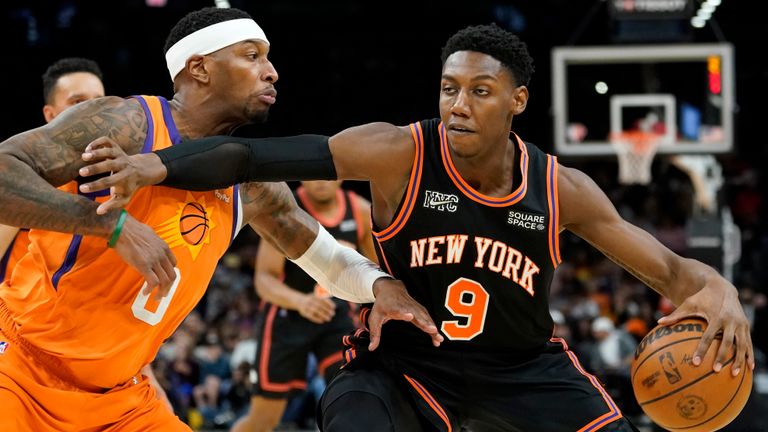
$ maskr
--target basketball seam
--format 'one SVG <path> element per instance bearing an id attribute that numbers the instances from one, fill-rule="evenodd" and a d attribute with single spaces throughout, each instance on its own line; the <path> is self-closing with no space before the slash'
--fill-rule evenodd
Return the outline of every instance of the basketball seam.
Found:
<path id="1" fill-rule="evenodd" d="M 722 413 L 725 409 L 729 407 L 731 403 L 739 393 L 739 391 L 743 384 L 747 372 L 743 372 L 741 380 L 738 387 L 735 390 L 732 396 L 728 402 L 716 413 L 711 417 L 702 422 L 693 425 L 678 427 L 666 426 L 662 424 L 657 422 L 658 426 L 664 427 L 670 429 L 682 430 L 700 426 L 714 419 Z"/>
<path id="2" fill-rule="evenodd" d="M 667 397 L 671 395 L 679 392 L 718 372 L 710 371 L 706 374 L 701 376 L 685 385 L 675 389 L 669 392 L 662 396 L 643 402 L 638 402 L 642 406 L 647 405 L 658 401 Z M 723 364 L 723 368 L 734 361 L 736 354 L 732 357 Z"/>

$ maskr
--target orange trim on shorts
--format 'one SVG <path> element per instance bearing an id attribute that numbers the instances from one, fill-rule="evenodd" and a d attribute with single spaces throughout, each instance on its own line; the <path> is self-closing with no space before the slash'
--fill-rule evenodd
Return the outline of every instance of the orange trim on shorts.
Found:
<path id="1" fill-rule="evenodd" d="M 446 425 L 448 432 L 452 432 L 452 427 L 449 419 L 445 411 L 436 400 L 421 383 L 405 374 L 402 374 L 405 378 L 437 415 L 443 420 Z"/>
<path id="2" fill-rule="evenodd" d="M 348 349 L 344 351 L 344 357 L 345 363 L 350 363 L 355 357 L 356 359 L 356 350 L 354 347 Z"/>
<path id="3" fill-rule="evenodd" d="M 599 382 L 596 377 L 588 373 L 583 369 L 574 353 L 570 351 L 564 339 L 560 338 L 552 338 L 550 341 L 562 344 L 566 353 L 573 364 L 579 372 L 587 378 L 590 382 L 600 393 L 609 409 L 609 411 L 588 423 L 576 432 L 592 432 L 597 430 L 607 424 L 622 418 L 623 414 L 619 411 L 618 407 Z"/>
<path id="4" fill-rule="evenodd" d="M 259 386 L 264 390 L 274 392 L 288 392 L 295 389 L 304 390 L 307 386 L 306 381 L 299 380 L 295 380 L 284 383 L 274 383 L 269 381 L 268 369 L 273 325 L 275 316 L 279 307 L 271 303 L 268 313 L 264 329 L 264 335 L 262 339 L 259 363 Z"/>
<path id="5" fill-rule="evenodd" d="M 385 241 L 390 239 L 400 231 L 407 221 L 412 211 L 415 206 L 420 184 L 423 164 L 423 154 L 424 150 L 422 125 L 418 122 L 410 124 L 411 133 L 415 143 L 415 153 L 414 160 L 408 184 L 406 186 L 406 193 L 403 199 L 399 213 L 388 227 L 380 231 L 373 231 L 374 237 L 381 241 Z"/>
<path id="6" fill-rule="evenodd" d="M 324 375 L 326 369 L 334 364 L 343 360 L 343 352 L 339 351 L 335 353 L 328 356 L 324 359 L 318 364 L 318 371 L 319 375 Z"/>
<path id="7" fill-rule="evenodd" d="M 337 189 L 336 193 L 337 207 L 337 211 L 335 215 L 329 218 L 322 215 L 316 210 L 307 194 L 306 190 L 302 187 L 297 187 L 297 194 L 302 205 L 310 215 L 325 227 L 330 228 L 338 226 L 344 218 L 346 211 L 347 202 L 341 189 Z"/>
<path id="8" fill-rule="evenodd" d="M 520 201 L 525 196 L 527 191 L 528 167 L 529 156 L 526 147 L 520 138 L 514 135 L 521 153 L 520 158 L 520 171 L 522 175 L 521 183 L 515 191 L 504 197 L 494 197 L 483 194 L 477 191 L 464 180 L 452 161 L 445 128 L 444 124 L 441 122 L 438 127 L 440 140 L 441 152 L 444 167 L 455 186 L 466 196 L 476 202 L 491 207 L 504 207 L 512 205 Z"/>
<path id="9" fill-rule="evenodd" d="M 546 183 L 547 183 L 547 198 L 549 213 L 548 241 L 550 256 L 555 268 L 562 262 L 559 247 L 559 198 L 557 181 L 558 177 L 558 165 L 556 156 L 548 155 Z"/>

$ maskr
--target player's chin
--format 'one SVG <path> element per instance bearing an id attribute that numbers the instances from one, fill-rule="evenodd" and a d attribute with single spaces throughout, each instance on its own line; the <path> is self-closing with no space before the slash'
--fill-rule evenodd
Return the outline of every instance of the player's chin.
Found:
<path id="1" fill-rule="evenodd" d="M 246 108 L 246 117 L 250 123 L 264 123 L 268 120 L 269 114 L 269 108 L 250 106 Z"/>
<path id="2" fill-rule="evenodd" d="M 478 136 L 475 134 L 462 134 L 457 136 L 450 136 L 450 147 L 457 156 L 464 157 L 470 157 L 476 154 L 479 148 L 478 141 Z"/>

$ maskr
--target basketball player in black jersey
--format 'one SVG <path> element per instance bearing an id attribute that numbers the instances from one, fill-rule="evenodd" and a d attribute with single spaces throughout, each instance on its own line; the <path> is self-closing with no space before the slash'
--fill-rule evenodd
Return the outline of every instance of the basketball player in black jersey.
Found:
<path id="1" fill-rule="evenodd" d="M 279 250 L 265 241 L 259 245 L 256 266 L 255 285 L 259 295 L 264 301 L 258 347 L 255 363 L 258 379 L 249 414 L 234 425 L 232 432 L 266 432 L 274 430 L 281 419 L 289 398 L 307 389 L 307 361 L 310 353 L 314 354 L 318 362 L 318 373 L 328 383 L 342 364 L 341 339 L 354 329 L 353 318 L 353 304 L 333 297 L 295 264 L 287 260 Z M 372 260 L 376 259 L 371 233 L 370 203 L 353 192 L 341 189 L 341 181 L 305 181 L 294 193 L 297 203 L 324 226 L 336 240 L 357 250 Z"/>
<path id="2" fill-rule="evenodd" d="M 548 292 L 554 269 L 560 261 L 559 232 L 568 228 L 679 307 L 660 322 L 666 325 L 693 314 L 710 323 L 692 358 L 697 365 L 718 332 L 723 332 L 714 369 L 719 372 L 732 345 L 736 345 L 736 357 L 727 373 L 738 375 L 743 367 L 755 368 L 749 329 L 734 286 L 705 264 L 676 255 L 644 231 L 622 219 L 601 189 L 583 172 L 560 165 L 556 159 L 511 133 L 513 118 L 524 111 L 529 97 L 527 86 L 534 68 L 525 46 L 517 37 L 493 25 L 464 28 L 450 38 L 444 48 L 439 104 L 440 119 L 421 121 L 402 128 L 382 122 L 351 128 L 329 138 L 309 136 L 255 140 L 224 137 L 203 140 L 145 156 L 127 156 L 106 141 L 87 150 L 84 158 L 100 161 L 86 173 L 119 172 L 93 183 L 88 190 L 115 186 L 118 195 L 107 207 L 119 205 L 139 185 L 160 183 L 183 188 L 207 189 L 246 180 L 329 178 L 370 180 L 374 233 L 380 264 L 407 285 L 407 292 L 427 309 L 446 340 L 438 347 L 400 322 L 388 323 L 403 291 L 379 290 L 373 310 L 362 309 L 368 331 L 348 341 L 347 364 L 328 387 L 321 401 L 320 429 L 327 431 L 582 431 L 623 431 L 633 429 L 596 379 L 584 371 L 563 340 L 551 339 L 553 325 L 548 310 Z M 223 168 L 215 172 L 199 168 L 212 159 Z"/>

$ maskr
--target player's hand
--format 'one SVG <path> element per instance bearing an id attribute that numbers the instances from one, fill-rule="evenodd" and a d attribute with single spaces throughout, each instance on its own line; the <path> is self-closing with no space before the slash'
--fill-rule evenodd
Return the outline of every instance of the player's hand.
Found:
<path id="1" fill-rule="evenodd" d="M 311 293 L 309 294 L 305 294 L 297 310 L 301 316 L 316 324 L 323 324 L 329 322 L 335 314 L 336 304 L 329 298 L 319 297 Z"/>
<path id="2" fill-rule="evenodd" d="M 127 215 L 123 228 L 114 248 L 120 257 L 142 274 L 146 282 L 146 287 L 142 293 L 148 295 L 157 287 L 159 297 L 166 297 L 176 277 L 176 259 L 165 241 L 158 237 L 152 228 Z"/>
<path id="3" fill-rule="evenodd" d="M 87 193 L 110 189 L 111 198 L 102 204 L 97 209 L 97 214 L 104 214 L 113 209 L 125 207 L 133 195 L 139 188 L 159 183 L 166 177 L 167 171 L 165 166 L 155 153 L 139 154 L 128 156 L 120 146 L 108 137 L 102 137 L 95 140 L 88 145 L 82 155 L 82 159 L 90 164 L 79 170 L 79 175 L 83 177 L 93 176 L 107 173 L 111 174 L 80 186 L 80 191 Z"/>
<path id="4" fill-rule="evenodd" d="M 431 337 L 433 345 L 437 347 L 443 340 L 443 336 L 439 334 L 436 326 L 425 308 L 409 295 L 403 283 L 397 280 L 386 278 L 380 278 L 375 282 L 373 288 L 376 299 L 368 320 L 370 338 L 369 351 L 375 350 L 379 345 L 382 325 L 391 320 L 399 320 L 412 322 L 417 327 L 426 333 Z"/>
<path id="5" fill-rule="evenodd" d="M 674 312 L 658 321 L 662 325 L 668 326 L 686 317 L 694 316 L 702 318 L 707 321 L 708 325 L 694 353 L 693 361 L 694 365 L 698 366 L 718 333 L 722 333 L 722 340 L 718 349 L 713 369 L 718 373 L 727 360 L 730 348 L 736 343 L 736 356 L 731 367 L 732 374 L 736 377 L 746 363 L 753 371 L 755 366 L 749 323 L 740 304 L 737 289 L 723 279 L 719 278 L 714 281 L 708 283 L 698 292 L 688 297 Z"/>

